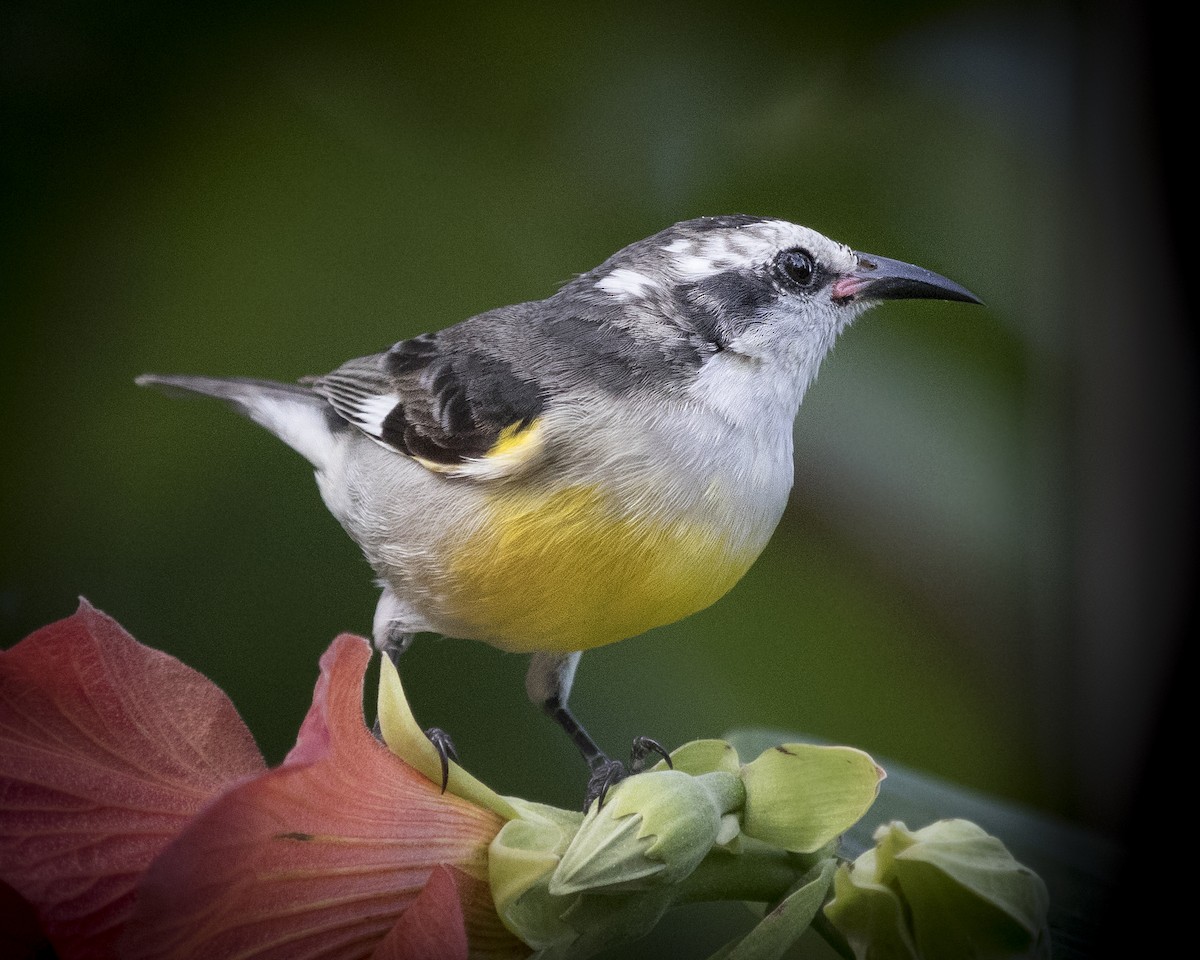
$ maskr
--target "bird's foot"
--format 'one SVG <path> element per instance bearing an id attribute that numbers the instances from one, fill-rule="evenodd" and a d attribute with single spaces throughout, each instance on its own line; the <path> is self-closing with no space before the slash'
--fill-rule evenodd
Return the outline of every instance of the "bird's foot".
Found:
<path id="1" fill-rule="evenodd" d="M 458 762 L 458 752 L 455 748 L 454 740 L 450 739 L 450 734 L 438 727 L 429 727 L 425 734 L 433 745 L 433 749 L 438 751 L 438 760 L 442 767 L 442 792 L 446 793 L 446 786 L 450 781 L 450 761 Z M 383 730 L 377 717 L 371 730 L 371 736 L 384 743 Z"/>
<path id="2" fill-rule="evenodd" d="M 603 756 L 594 763 L 587 786 L 583 808 L 586 814 L 594 800 L 597 804 L 597 811 L 601 808 L 609 790 L 626 777 L 643 771 L 647 765 L 647 758 L 653 753 L 664 759 L 670 769 L 674 766 L 668 753 L 657 741 L 647 737 L 636 737 L 631 748 L 631 759 L 628 770 L 625 764 L 618 760 L 612 760 Z"/>
<path id="3" fill-rule="evenodd" d="M 631 773 L 641 772 L 647 765 L 646 758 L 652 754 L 656 754 L 664 760 L 669 768 L 673 769 L 673 763 L 669 754 L 661 744 L 649 737 L 639 736 L 634 739 L 631 749 Z"/>
<path id="4" fill-rule="evenodd" d="M 430 741 L 439 757 L 441 773 L 441 792 L 445 793 L 448 783 L 450 759 L 458 763 L 459 758 L 453 741 L 449 734 L 439 728 L 434 727 L 423 731 Z M 375 739 L 381 743 L 385 743 L 378 717 L 374 723 L 371 732 Z"/>
<path id="5" fill-rule="evenodd" d="M 441 783 L 441 792 L 445 793 L 448 784 L 450 759 L 458 763 L 458 755 L 452 739 L 449 734 L 439 728 L 433 727 L 425 730 L 425 734 L 433 746 L 439 757 L 442 778 Z"/>
<path id="6" fill-rule="evenodd" d="M 628 776 L 625 766 L 621 761 L 604 758 L 596 763 L 592 768 L 592 772 L 587 785 L 583 807 L 585 814 L 590 808 L 594 800 L 597 804 L 597 811 L 601 808 L 609 789 Z"/>

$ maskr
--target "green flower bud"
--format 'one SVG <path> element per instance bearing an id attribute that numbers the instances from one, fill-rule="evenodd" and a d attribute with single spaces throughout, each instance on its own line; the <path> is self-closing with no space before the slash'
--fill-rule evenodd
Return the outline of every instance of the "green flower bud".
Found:
<path id="1" fill-rule="evenodd" d="M 899 821 L 882 826 L 875 832 L 876 848 L 863 854 L 852 865 L 840 867 L 834 881 L 834 899 L 824 908 L 829 919 L 845 935 L 857 957 L 895 957 L 901 960 L 957 960 L 964 957 L 1011 958 L 1047 958 L 1050 950 L 1047 921 L 1048 897 L 1045 885 L 1038 876 L 1015 860 L 1001 842 L 974 824 L 963 820 L 942 820 L 914 833 Z"/>
<path id="2" fill-rule="evenodd" d="M 739 777 L 723 771 L 694 776 L 675 770 L 656 770 L 633 776 L 619 783 L 609 794 L 603 806 L 593 805 L 550 879 L 549 890 L 555 896 L 602 888 L 608 891 L 644 889 L 655 885 L 677 883 L 691 873 L 719 840 L 728 836 L 726 815 L 741 806 L 744 794 Z"/>
<path id="3" fill-rule="evenodd" d="M 860 819 L 874 801 L 884 773 L 866 753 L 852 748 L 793 743 L 781 745 L 763 752 L 757 759 L 743 767 L 741 773 L 746 795 L 741 830 L 747 835 L 792 852 L 812 853 L 829 843 Z"/>
<path id="4" fill-rule="evenodd" d="M 740 763 L 737 752 L 731 744 L 723 740 L 711 739 L 689 741 L 671 752 L 671 768 L 662 759 L 651 769 L 656 770 L 672 769 L 697 776 L 706 773 L 722 771 L 738 775 L 740 768 Z"/>

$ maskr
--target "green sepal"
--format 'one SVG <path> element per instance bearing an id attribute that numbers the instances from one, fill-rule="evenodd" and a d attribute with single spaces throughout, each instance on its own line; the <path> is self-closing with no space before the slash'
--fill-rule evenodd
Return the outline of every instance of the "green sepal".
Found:
<path id="1" fill-rule="evenodd" d="M 1030 935 L 1035 935 L 1045 922 L 1048 909 L 1048 895 L 1045 885 L 1033 871 L 1017 862 L 1001 841 L 973 823 L 958 818 L 940 821 L 908 834 L 911 842 L 895 856 L 893 867 L 902 885 L 907 888 L 912 882 L 905 878 L 918 875 L 912 868 L 918 864 L 927 864 L 972 894 L 1002 911 Z M 908 831 L 902 823 L 890 824 L 890 831 L 893 835 Z"/>
<path id="2" fill-rule="evenodd" d="M 546 878 L 552 873 L 577 831 L 583 819 L 580 813 L 517 799 L 512 799 L 519 816 L 505 824 L 491 843 L 488 854 L 489 880 L 496 911 L 506 927 L 532 947 L 539 948 L 575 938 L 575 932 L 558 918 L 567 905 L 551 896 L 546 887 Z"/>
<path id="3" fill-rule="evenodd" d="M 605 949 L 639 939 L 649 933 L 678 899 L 679 891 L 677 887 L 668 885 L 624 894 L 579 895 L 562 915 L 562 921 L 579 932 L 571 941 L 561 943 L 541 956 L 537 960 L 581 960 Z"/>
<path id="4" fill-rule="evenodd" d="M 846 939 L 858 960 L 876 956 L 896 960 L 919 960 L 915 944 L 906 924 L 904 905 L 898 893 L 877 880 L 877 856 L 875 850 L 869 850 L 851 864 L 844 864 L 839 867 L 834 878 L 832 899 L 825 905 L 824 913 Z"/>
<path id="5" fill-rule="evenodd" d="M 435 783 L 441 784 L 441 760 L 436 750 L 414 718 L 395 666 L 389 657 L 383 655 L 377 699 L 377 714 L 384 742 L 392 752 Z M 454 761 L 449 761 L 449 774 L 446 791 L 494 812 L 505 819 L 511 819 L 519 815 L 511 803 L 471 775 Z"/>
<path id="6" fill-rule="evenodd" d="M 737 752 L 731 744 L 723 740 L 711 739 L 701 739 L 688 742 L 671 752 L 671 769 L 698 776 L 705 773 L 716 772 L 739 773 L 740 761 Z M 665 760 L 660 760 L 651 770 L 664 770 L 669 769 Z"/>

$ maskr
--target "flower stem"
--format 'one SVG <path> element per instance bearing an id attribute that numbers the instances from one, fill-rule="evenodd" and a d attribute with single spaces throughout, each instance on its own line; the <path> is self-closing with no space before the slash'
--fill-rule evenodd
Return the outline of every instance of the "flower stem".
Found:
<path id="1" fill-rule="evenodd" d="M 682 883 L 678 902 L 690 902 L 724 900 L 740 900 L 769 903 L 779 899 L 818 861 L 823 858 L 822 854 L 795 854 L 742 836 L 737 853 L 715 848 Z"/>

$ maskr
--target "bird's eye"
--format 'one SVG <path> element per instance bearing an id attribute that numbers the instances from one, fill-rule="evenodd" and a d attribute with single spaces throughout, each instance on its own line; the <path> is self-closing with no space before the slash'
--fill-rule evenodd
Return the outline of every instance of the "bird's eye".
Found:
<path id="1" fill-rule="evenodd" d="M 779 269 L 791 284 L 801 289 L 807 289 L 812 287 L 816 279 L 817 269 L 812 257 L 808 252 L 802 249 L 797 248 L 783 251 L 779 256 L 778 263 Z"/>

